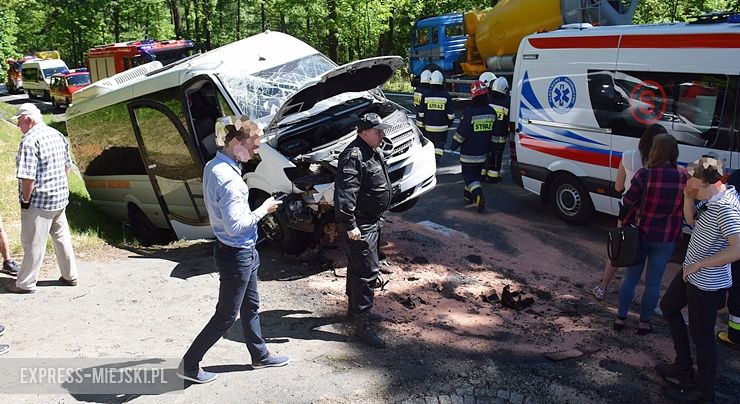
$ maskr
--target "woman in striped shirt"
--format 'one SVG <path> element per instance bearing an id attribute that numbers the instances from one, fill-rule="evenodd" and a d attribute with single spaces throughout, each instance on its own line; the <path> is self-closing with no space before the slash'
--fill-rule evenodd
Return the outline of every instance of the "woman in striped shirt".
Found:
<path id="1" fill-rule="evenodd" d="M 688 170 L 691 177 L 685 190 L 684 211 L 686 222 L 694 227 L 682 270 L 677 273 L 660 303 L 664 317 L 670 328 L 676 354 L 674 364 L 661 364 L 657 366 L 658 372 L 669 381 L 681 385 L 693 379 L 694 371 L 687 328 L 680 310 L 688 305 L 690 334 L 695 345 L 698 376 L 694 387 L 679 386 L 668 390 L 667 395 L 674 400 L 686 402 L 713 401 L 716 369 L 716 348 L 714 334 L 717 313 L 725 304 L 726 291 L 732 284 L 730 264 L 740 258 L 740 199 L 732 186 L 725 186 L 721 181 L 723 171 L 721 162 L 713 158 L 705 157 L 690 165 Z M 701 201 L 695 206 L 695 198 Z"/>

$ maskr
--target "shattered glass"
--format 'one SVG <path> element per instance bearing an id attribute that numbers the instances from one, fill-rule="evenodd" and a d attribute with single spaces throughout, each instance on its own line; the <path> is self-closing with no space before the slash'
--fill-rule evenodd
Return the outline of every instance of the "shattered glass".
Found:
<path id="1" fill-rule="evenodd" d="M 336 64 L 321 54 L 315 54 L 255 73 L 249 73 L 237 71 L 227 71 L 218 73 L 217 75 L 243 114 L 248 116 L 262 127 L 268 125 L 271 119 L 285 101 L 294 94 L 301 87 L 308 82 L 335 68 Z"/>

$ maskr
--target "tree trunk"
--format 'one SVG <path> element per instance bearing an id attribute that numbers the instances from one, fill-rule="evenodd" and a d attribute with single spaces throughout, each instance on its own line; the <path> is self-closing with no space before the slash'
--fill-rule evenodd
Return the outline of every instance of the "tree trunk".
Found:
<path id="1" fill-rule="evenodd" d="M 285 18 L 285 14 L 282 12 L 280 12 L 280 31 L 287 34 L 287 27 Z"/>
<path id="2" fill-rule="evenodd" d="M 339 43 L 338 39 L 337 20 L 337 0 L 327 0 L 328 16 L 330 24 L 327 41 L 327 45 L 329 56 L 335 63 L 339 63 L 338 58 L 338 51 Z"/>
<path id="3" fill-rule="evenodd" d="M 210 20 L 211 16 L 209 4 L 208 0 L 201 0 L 203 21 L 202 22 L 202 28 L 204 36 L 204 46 L 206 51 L 211 50 L 211 32 L 210 27 L 211 23 Z"/>
<path id="4" fill-rule="evenodd" d="M 115 2 L 113 6 L 112 14 L 113 26 L 114 42 L 118 43 L 120 41 L 121 27 L 121 23 L 120 19 L 121 15 L 121 7 L 119 2 Z"/>
<path id="5" fill-rule="evenodd" d="M 263 0 L 260 4 L 261 12 L 261 30 L 263 33 L 266 29 L 266 18 L 264 1 Z"/>
<path id="6" fill-rule="evenodd" d="M 237 18 L 236 21 L 236 40 L 242 39 L 241 38 L 241 34 L 240 30 L 241 22 L 241 0 L 237 0 L 236 7 Z"/>
<path id="7" fill-rule="evenodd" d="M 182 22 L 179 9 L 179 0 L 169 0 L 170 8 L 174 30 L 174 32 L 176 39 L 182 39 Z"/>
<path id="8" fill-rule="evenodd" d="M 202 51 L 205 50 L 202 39 L 200 33 L 200 11 L 198 5 L 199 0 L 194 0 L 193 7 L 193 22 L 194 28 L 193 35 L 198 44 L 198 48 Z"/>
<path id="9" fill-rule="evenodd" d="M 383 55 L 393 54 L 392 47 L 393 49 L 393 43 L 395 32 L 395 20 L 391 15 L 388 22 L 388 32 L 387 32 Z"/>
<path id="10" fill-rule="evenodd" d="M 190 22 L 190 0 L 185 0 L 184 13 L 186 28 L 186 32 L 188 39 L 195 39 L 193 35 L 192 34 Z"/>

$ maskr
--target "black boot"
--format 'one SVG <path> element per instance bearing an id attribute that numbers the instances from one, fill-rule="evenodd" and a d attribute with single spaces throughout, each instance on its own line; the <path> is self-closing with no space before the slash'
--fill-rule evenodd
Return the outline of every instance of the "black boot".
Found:
<path id="1" fill-rule="evenodd" d="M 369 313 L 369 321 L 372 323 L 382 322 L 382 317 L 379 315 L 373 313 Z M 347 310 L 347 316 L 350 320 L 354 321 L 355 315 L 351 312 L 349 308 Z"/>
<path id="2" fill-rule="evenodd" d="M 373 348 L 385 348 L 385 342 L 377 336 L 370 326 L 369 313 L 363 313 L 354 316 L 355 326 L 355 337 L 361 342 Z"/>
<path id="3" fill-rule="evenodd" d="M 464 189 L 464 202 L 466 205 L 471 203 L 471 195 L 468 189 Z"/>

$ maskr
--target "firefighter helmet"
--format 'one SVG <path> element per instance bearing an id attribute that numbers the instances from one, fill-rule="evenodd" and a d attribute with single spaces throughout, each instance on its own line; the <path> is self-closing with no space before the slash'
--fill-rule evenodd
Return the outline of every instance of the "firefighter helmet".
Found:
<path id="1" fill-rule="evenodd" d="M 494 73 L 486 71 L 481 74 L 478 80 L 482 82 L 488 87 L 490 86 L 492 82 L 496 79 L 496 75 Z"/>
<path id="2" fill-rule="evenodd" d="M 420 78 L 420 82 L 428 84 L 430 81 L 431 75 L 431 71 L 427 70 L 424 70 L 421 74 Z"/>
<path id="3" fill-rule="evenodd" d="M 486 85 L 483 81 L 476 81 L 471 84 L 470 91 L 470 93 L 472 97 L 476 97 L 482 95 L 484 95 L 488 93 L 488 89 Z"/>
<path id="4" fill-rule="evenodd" d="M 442 85 L 444 82 L 444 78 L 443 74 L 439 71 L 433 71 L 431 75 L 430 80 L 430 84 L 435 85 Z"/>
<path id="5" fill-rule="evenodd" d="M 499 77 L 494 80 L 492 87 L 492 90 L 500 93 L 505 94 L 508 92 L 509 86 L 507 79 L 504 77 Z"/>

